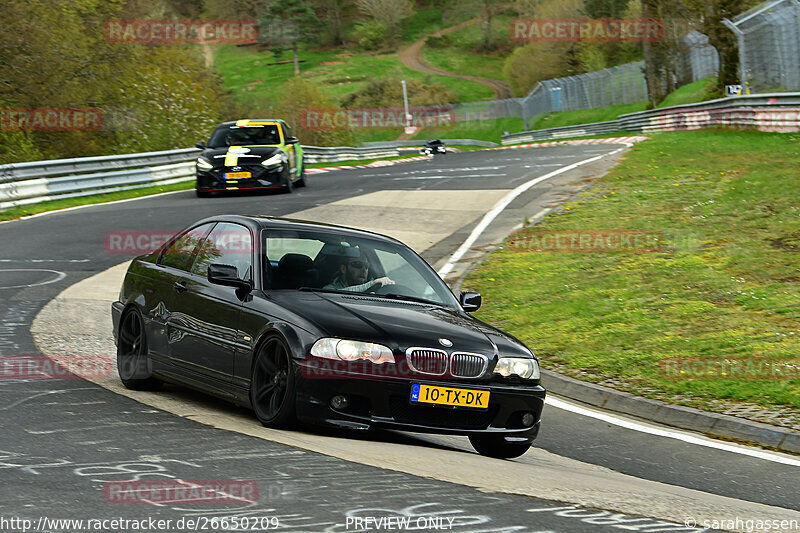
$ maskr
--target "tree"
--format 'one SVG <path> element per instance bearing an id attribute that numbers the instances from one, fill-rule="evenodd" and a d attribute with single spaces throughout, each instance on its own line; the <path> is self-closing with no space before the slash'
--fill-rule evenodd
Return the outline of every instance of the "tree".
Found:
<path id="1" fill-rule="evenodd" d="M 285 47 L 291 49 L 293 53 L 295 75 L 300 75 L 298 51 L 299 44 L 312 42 L 316 40 L 321 24 L 315 12 L 313 5 L 308 0 L 293 0 L 289 2 L 274 2 L 267 10 L 267 15 L 259 21 L 259 41 L 269 43 L 275 51 Z"/>
<path id="2" fill-rule="evenodd" d="M 652 107 L 659 104 L 666 96 L 665 84 L 667 64 L 667 55 L 664 47 L 661 42 L 651 42 L 645 41 L 643 44 L 643 49 L 645 64 L 645 74 L 648 91 L 648 98 Z M 644 19 L 658 19 L 659 9 L 659 0 L 642 0 L 642 14 Z"/>
<path id="3" fill-rule="evenodd" d="M 481 0 L 480 7 L 482 19 L 483 39 L 483 48 L 487 50 L 491 49 L 492 20 L 499 12 L 502 6 L 501 5 L 502 0 Z"/>
<path id="4" fill-rule="evenodd" d="M 410 16 L 414 13 L 413 5 L 410 0 L 356 0 L 356 4 L 359 10 L 370 17 L 377 23 L 386 25 L 389 40 L 394 40 L 397 36 L 399 23 L 404 19 Z"/>
<path id="5" fill-rule="evenodd" d="M 706 0 L 704 8 L 704 32 L 709 38 L 709 43 L 716 48 L 719 56 L 719 71 L 717 87 L 719 93 L 724 95 L 725 85 L 739 83 L 739 55 L 737 38 L 733 32 L 723 24 L 723 18 L 731 19 L 736 15 L 745 10 L 747 3 L 743 0 Z"/>
<path id="6" fill-rule="evenodd" d="M 343 18 L 346 10 L 352 4 L 351 0 L 320 0 L 318 3 L 324 15 L 325 20 L 328 24 L 332 44 L 336 45 L 340 45 L 344 43 L 342 32 L 343 26 Z"/>

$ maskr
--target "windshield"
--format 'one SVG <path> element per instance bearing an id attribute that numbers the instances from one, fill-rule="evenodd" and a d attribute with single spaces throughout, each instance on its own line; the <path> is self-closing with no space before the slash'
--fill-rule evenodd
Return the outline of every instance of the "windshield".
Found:
<path id="1" fill-rule="evenodd" d="M 436 304 L 458 309 L 458 303 L 448 287 L 426 262 L 406 246 L 365 238 L 356 238 L 326 231 L 294 232 L 265 230 L 263 234 L 264 266 L 263 274 L 265 290 L 313 290 L 347 294 L 360 293 L 385 298 Z"/>
<path id="2" fill-rule="evenodd" d="M 229 146 L 256 145 L 275 145 L 281 143 L 278 123 L 273 124 L 240 126 L 228 126 L 218 127 L 212 134 L 208 144 L 209 148 L 216 148 Z"/>

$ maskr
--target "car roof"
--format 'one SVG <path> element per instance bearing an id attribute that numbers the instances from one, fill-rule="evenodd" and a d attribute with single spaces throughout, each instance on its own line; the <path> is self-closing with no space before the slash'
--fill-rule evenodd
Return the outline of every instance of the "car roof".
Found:
<path id="1" fill-rule="evenodd" d="M 240 119 L 229 121 L 223 122 L 218 124 L 217 128 L 225 126 L 235 126 L 238 122 L 242 121 L 255 122 L 272 122 L 277 123 L 281 125 L 286 125 L 285 121 L 281 119 L 265 118 L 249 118 L 245 119 Z"/>
<path id="2" fill-rule="evenodd" d="M 217 215 L 195 222 L 193 226 L 204 223 L 218 221 L 237 222 L 251 227 L 255 226 L 261 229 L 270 229 L 304 231 L 316 231 L 335 232 L 343 236 L 367 238 L 395 244 L 404 244 L 391 237 L 381 234 L 359 229 L 337 225 L 304 220 L 262 215 L 232 215 Z"/>

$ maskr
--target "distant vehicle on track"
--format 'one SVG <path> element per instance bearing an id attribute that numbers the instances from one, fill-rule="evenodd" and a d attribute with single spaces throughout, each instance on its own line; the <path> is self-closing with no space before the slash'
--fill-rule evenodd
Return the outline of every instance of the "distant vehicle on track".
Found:
<path id="1" fill-rule="evenodd" d="M 438 154 L 446 154 L 446 147 L 444 142 L 438 139 L 434 139 L 429 141 L 421 148 L 420 153 L 432 157 Z"/>
<path id="2" fill-rule="evenodd" d="M 206 197 L 212 194 L 232 191 L 280 189 L 291 193 L 295 186 L 304 187 L 307 182 L 302 148 L 286 122 L 279 119 L 243 119 L 223 123 L 216 127 L 207 142 L 199 142 L 196 146 L 203 150 L 196 162 L 196 193 L 198 197 Z"/>
<path id="3" fill-rule="evenodd" d="M 510 458 L 525 454 L 538 434 L 545 395 L 536 356 L 518 339 L 469 315 L 482 304 L 479 293 L 462 292 L 457 299 L 435 271 L 411 249 L 391 237 L 343 227 L 268 217 L 224 215 L 201 220 L 174 236 L 156 252 L 132 260 L 118 298 L 111 307 L 120 379 L 128 389 L 156 389 L 165 381 L 182 384 L 251 408 L 265 426 L 283 426 L 295 420 L 357 430 L 380 427 L 407 431 L 467 435 L 477 452 L 491 457 Z"/>

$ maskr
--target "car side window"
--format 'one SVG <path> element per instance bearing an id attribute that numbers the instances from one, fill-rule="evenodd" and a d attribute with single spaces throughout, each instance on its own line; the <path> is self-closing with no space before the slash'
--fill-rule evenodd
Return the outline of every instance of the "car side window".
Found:
<path id="1" fill-rule="evenodd" d="M 220 222 L 211 232 L 202 243 L 191 268 L 191 273 L 207 277 L 208 265 L 213 264 L 222 264 L 236 267 L 239 279 L 247 279 L 251 274 L 253 242 L 250 230 L 244 226 L 237 224 L 225 222 Z"/>
<path id="2" fill-rule="evenodd" d="M 285 123 L 282 124 L 282 125 L 285 138 L 288 139 L 292 137 L 293 135 L 291 128 Z"/>
<path id="3" fill-rule="evenodd" d="M 189 271 L 198 248 L 206 236 L 216 223 L 212 222 L 198 226 L 187 231 L 174 240 L 169 246 L 161 255 L 157 264 L 174 268 L 185 271 Z"/>

